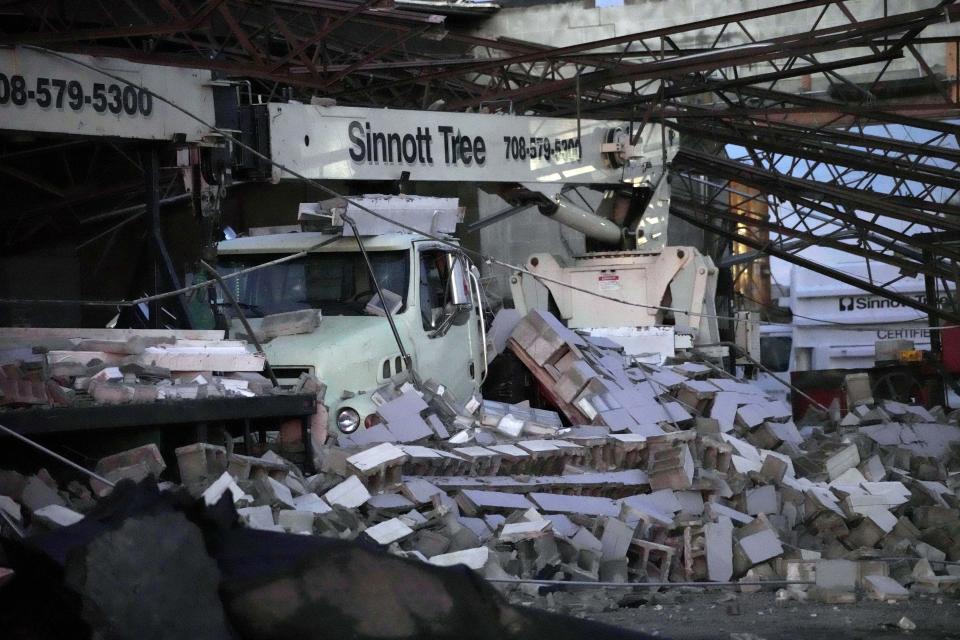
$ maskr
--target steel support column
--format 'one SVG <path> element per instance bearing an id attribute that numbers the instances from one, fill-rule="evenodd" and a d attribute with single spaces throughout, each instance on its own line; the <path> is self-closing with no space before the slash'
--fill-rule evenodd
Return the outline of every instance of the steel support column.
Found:
<path id="1" fill-rule="evenodd" d="M 167 286 L 174 290 L 182 288 L 180 280 L 171 258 L 164 239 L 160 214 L 160 169 L 157 145 L 148 145 L 141 154 L 144 168 L 145 211 L 150 229 L 151 244 L 153 249 L 153 286 L 155 294 L 165 291 Z M 178 314 L 178 323 L 184 328 L 191 328 L 185 295 L 181 294 L 175 297 Z M 161 317 L 163 310 L 159 300 L 151 304 L 151 324 L 156 328 L 162 328 Z"/>

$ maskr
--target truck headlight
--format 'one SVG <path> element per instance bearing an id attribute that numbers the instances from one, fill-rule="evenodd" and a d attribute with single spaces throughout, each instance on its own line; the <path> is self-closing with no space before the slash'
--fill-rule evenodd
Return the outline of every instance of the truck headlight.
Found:
<path id="1" fill-rule="evenodd" d="M 348 434 L 352 433 L 357 430 L 360 425 L 360 417 L 357 411 L 351 408 L 347 407 L 338 411 L 336 419 L 338 429 L 341 433 Z"/>

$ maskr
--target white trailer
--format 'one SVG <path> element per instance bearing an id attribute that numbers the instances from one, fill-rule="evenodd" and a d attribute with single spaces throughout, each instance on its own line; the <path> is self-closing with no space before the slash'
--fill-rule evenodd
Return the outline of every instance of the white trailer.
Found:
<path id="1" fill-rule="evenodd" d="M 793 371 L 870 367 L 875 362 L 875 344 L 878 340 L 899 339 L 912 340 L 918 349 L 929 349 L 930 341 L 927 316 L 894 300 L 872 294 L 795 266 L 791 271 L 789 306 L 793 314 Z M 924 302 L 926 297 L 922 277 L 901 278 L 889 286 L 889 290 Z M 872 263 L 870 267 L 874 281 L 893 281 L 898 275 L 894 267 Z M 866 261 L 838 264 L 838 268 L 862 278 L 868 278 Z"/>
<path id="2" fill-rule="evenodd" d="M 766 325 L 761 328 L 761 362 L 782 380 L 789 381 L 791 372 L 838 369 L 856 369 L 873 367 L 875 363 L 875 343 L 881 340 L 903 339 L 912 341 L 918 350 L 930 349 L 930 333 L 927 316 L 896 301 L 867 292 L 794 265 L 790 271 L 789 295 L 780 299 L 780 306 L 788 307 L 793 315 L 792 325 Z M 900 278 L 888 286 L 889 290 L 924 302 L 926 298 L 923 277 Z M 874 281 L 894 281 L 899 273 L 889 265 L 871 263 L 869 267 Z M 864 260 L 837 264 L 837 268 L 856 276 L 866 278 L 868 266 Z M 758 378 L 768 390 L 775 393 L 786 394 L 786 388 L 772 379 L 770 374 L 761 373 Z"/>

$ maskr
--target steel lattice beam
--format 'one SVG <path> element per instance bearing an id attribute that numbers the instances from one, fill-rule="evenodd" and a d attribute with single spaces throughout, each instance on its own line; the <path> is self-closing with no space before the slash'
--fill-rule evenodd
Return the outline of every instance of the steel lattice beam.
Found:
<path id="1" fill-rule="evenodd" d="M 289 88 L 302 100 L 316 94 L 336 97 L 341 104 L 419 109 L 442 98 L 448 110 L 474 108 L 493 99 L 511 101 L 514 109 L 549 115 L 602 117 L 629 120 L 639 129 L 647 122 L 663 122 L 681 132 L 686 143 L 673 166 L 680 185 L 703 179 L 716 187 L 708 202 L 694 203 L 680 194 L 677 216 L 760 250 L 770 249 L 729 235 L 734 221 L 752 225 L 746 230 L 771 233 L 777 255 L 806 266 L 796 251 L 818 244 L 897 267 L 905 273 L 927 273 L 946 280 L 960 252 L 915 238 L 927 230 L 960 231 L 960 127 L 949 119 L 960 118 L 960 71 L 956 60 L 942 72 L 922 56 L 924 48 L 954 44 L 960 59 L 960 31 L 929 33 L 932 26 L 960 19 L 956 1 L 931 2 L 911 12 L 892 2 L 883 15 L 856 17 L 862 0 L 807 0 L 785 3 L 558 48 L 514 39 L 480 37 L 469 27 L 446 23 L 442 16 L 395 10 L 388 1 L 366 0 L 163 0 L 128 2 L 37 0 L 7 4 L 0 44 L 37 43 L 63 50 L 157 64 L 211 69 L 232 78 L 253 80 L 256 91 L 272 97 Z M 758 189 L 772 212 L 768 221 L 740 221 L 724 200 L 736 183 Z M 889 69 L 912 60 L 919 74 L 907 95 Z M 856 286 L 883 295 L 885 283 L 857 280 Z M 782 29 L 774 38 L 762 33 L 763 21 L 776 20 Z M 728 158 L 695 150 L 697 145 L 729 151 Z M 45 202 L 46 211 L 73 211 L 72 206 Z M 923 260 L 918 251 L 930 253 L 934 260 Z"/>
<path id="2" fill-rule="evenodd" d="M 704 212 L 692 201 L 676 198 L 671 202 L 671 214 L 695 226 L 738 243 L 751 247 L 764 254 L 776 257 L 879 296 L 888 298 L 897 302 L 903 306 L 916 309 L 925 313 L 937 313 L 945 319 L 960 324 L 960 313 L 940 310 L 936 307 L 928 305 L 912 297 L 904 295 L 870 281 L 864 280 L 825 265 L 782 250 L 771 244 L 761 242 L 752 236 L 739 233 L 709 221 L 709 212 Z"/>

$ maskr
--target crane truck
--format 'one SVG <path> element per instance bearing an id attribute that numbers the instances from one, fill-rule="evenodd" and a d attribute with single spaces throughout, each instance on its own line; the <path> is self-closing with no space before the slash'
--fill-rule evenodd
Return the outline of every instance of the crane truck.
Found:
<path id="1" fill-rule="evenodd" d="M 16 48 L 0 52 L 0 73 L 37 89 L 37 98 L 4 107 L 5 130 L 173 142 L 179 146 L 177 159 L 205 236 L 212 238 L 227 183 L 293 179 L 287 169 L 314 180 L 336 183 L 460 182 L 495 192 L 516 208 L 534 207 L 550 219 L 583 232 L 588 238 L 586 254 L 569 259 L 544 254 L 528 256 L 510 284 L 517 309 L 549 308 L 575 329 L 642 333 L 668 323 L 665 352 L 680 344 L 700 346 L 716 342 L 716 319 L 711 317 L 716 270 L 694 247 L 666 247 L 670 191 L 668 167 L 679 143 L 673 132 L 652 124 L 494 114 L 374 109 L 285 102 L 258 103 L 246 84 L 214 78 L 210 71 L 137 64 L 121 60 Z M 482 384 L 488 362 L 477 271 L 458 248 L 451 229 L 433 226 L 433 220 L 418 233 L 372 228 L 360 240 L 368 250 L 369 267 L 355 239 L 332 225 L 313 231 L 253 236 L 220 242 L 215 254 L 227 273 L 310 248 L 305 256 L 230 279 L 233 295 L 253 326 L 280 312 L 318 310 L 324 317 L 311 333 L 276 336 L 262 347 L 283 382 L 290 382 L 298 372 L 312 371 L 328 385 L 329 426 L 347 431 L 362 428 L 374 411 L 370 393 L 387 377 L 410 366 L 442 382 L 462 400 Z M 105 86 L 131 100 L 123 115 L 90 102 L 44 104 L 40 99 L 48 78 L 59 78 L 94 98 Z M 396 336 L 384 318 L 372 317 L 374 280 L 390 293 Z M 570 188 L 590 189 L 605 194 L 595 212 L 586 210 L 568 196 Z M 161 265 L 171 290 L 180 287 L 171 259 Z M 161 228 L 156 222 L 153 236 L 158 255 L 167 255 Z M 624 336 L 643 352 L 653 336 Z M 145 88 L 170 97 L 177 107 L 154 98 Z"/>
<path id="2" fill-rule="evenodd" d="M 523 313 L 534 308 L 551 309 L 573 328 L 601 331 L 656 329 L 667 321 L 662 307 L 674 308 L 669 338 L 689 347 L 718 341 L 713 301 L 717 268 L 695 248 L 665 246 L 670 193 L 667 168 L 679 144 L 674 135 L 657 125 L 636 126 L 628 123 L 505 115 L 406 111 L 285 103 L 252 105 L 248 118 L 260 136 L 252 140 L 273 160 L 269 178 L 276 182 L 293 177 L 281 166 L 309 179 L 324 181 L 410 181 L 474 183 L 517 207 L 534 206 L 547 218 L 586 234 L 590 251 L 569 261 L 549 254 L 532 255 L 511 280 L 514 306 Z M 329 427 L 332 432 L 351 433 L 378 421 L 373 391 L 409 366 L 423 379 L 437 380 L 462 402 L 478 391 L 487 371 L 491 353 L 486 335 L 479 271 L 457 244 L 450 216 L 452 204 L 441 199 L 398 195 L 360 197 L 361 209 L 344 202 L 302 204 L 300 216 L 305 228 L 323 219 L 324 230 L 267 234 L 222 241 L 216 247 L 221 268 L 227 272 L 242 270 L 306 250 L 307 256 L 251 272 L 234 279 L 234 294 L 255 330 L 267 315 L 305 309 L 319 309 L 323 319 L 310 333 L 275 337 L 262 347 L 282 384 L 291 384 L 301 373 L 310 372 L 328 384 Z M 597 212 L 586 211 L 564 195 L 566 188 L 583 186 L 605 193 Z M 404 229 L 362 211 L 365 206 L 408 227 Z M 380 316 L 386 306 L 397 332 Z M 363 249 L 369 256 L 369 269 L 364 266 Z M 391 294 L 376 295 L 377 285 Z"/>

